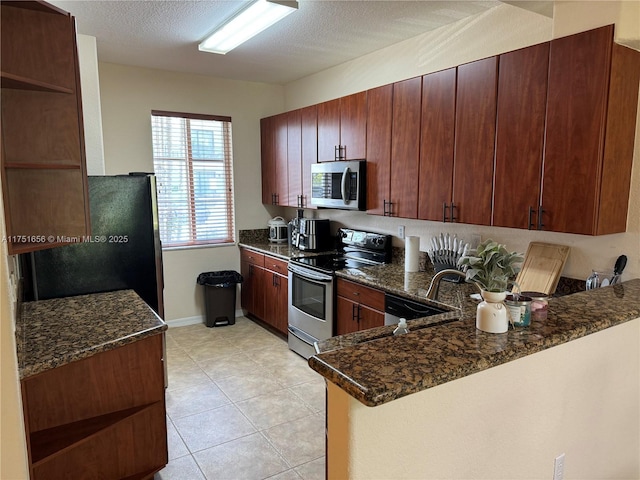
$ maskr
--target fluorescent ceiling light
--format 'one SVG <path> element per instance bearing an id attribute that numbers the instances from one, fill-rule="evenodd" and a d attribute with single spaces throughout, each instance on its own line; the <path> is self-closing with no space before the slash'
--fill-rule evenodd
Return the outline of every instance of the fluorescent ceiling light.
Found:
<path id="1" fill-rule="evenodd" d="M 220 26 L 198 46 L 198 50 L 220 54 L 225 54 L 277 22 L 297 9 L 298 5 L 297 1 L 283 1 L 255 0 L 246 8 Z"/>

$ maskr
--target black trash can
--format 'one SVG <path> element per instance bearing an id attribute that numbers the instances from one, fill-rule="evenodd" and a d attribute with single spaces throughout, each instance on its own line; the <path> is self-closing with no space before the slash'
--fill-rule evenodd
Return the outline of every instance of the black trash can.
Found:
<path id="1" fill-rule="evenodd" d="M 197 283 L 205 286 L 206 326 L 211 327 L 230 325 L 235 324 L 236 285 L 242 282 L 242 277 L 237 271 L 216 271 L 201 273 L 197 279 Z"/>

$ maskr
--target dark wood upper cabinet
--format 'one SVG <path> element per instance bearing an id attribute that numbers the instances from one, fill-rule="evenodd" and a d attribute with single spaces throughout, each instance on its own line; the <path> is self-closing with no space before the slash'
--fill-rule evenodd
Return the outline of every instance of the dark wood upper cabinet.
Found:
<path id="1" fill-rule="evenodd" d="M 370 90 L 367 95 L 368 103 L 366 144 L 367 158 L 367 214 L 387 215 L 386 207 L 390 197 L 391 151 L 393 85 L 390 84 Z"/>
<path id="2" fill-rule="evenodd" d="M 422 77 L 418 77 L 394 83 L 393 88 L 391 161 L 391 182 L 390 191 L 392 216 L 407 218 L 417 218 L 418 202 L 418 184 L 420 140 L 421 98 Z"/>
<path id="3" fill-rule="evenodd" d="M 265 117 L 260 120 L 261 128 L 261 156 L 262 204 L 271 205 L 274 201 L 275 177 L 275 136 L 274 117 Z"/>
<path id="4" fill-rule="evenodd" d="M 448 221 L 449 210 L 452 199 L 454 143 L 457 69 L 453 68 L 422 76 L 422 107 L 420 153 L 418 219 L 438 221 Z"/>
<path id="5" fill-rule="evenodd" d="M 278 116 L 263 120 L 262 144 L 263 166 L 263 203 L 271 203 L 271 194 L 292 206 L 298 205 L 298 196 L 310 198 L 310 165 L 316 161 L 335 161 L 338 147 L 347 159 L 367 159 L 367 213 L 397 217 L 595 235 L 625 232 L 626 227 L 633 157 L 640 76 L 640 52 L 613 43 L 613 26 L 607 26 L 488 58 L 307 107 L 296 113 L 294 138 L 283 137 Z M 288 163 L 282 157 L 292 156 L 287 174 L 276 173 Z M 3 74 L 3 86 L 14 81 Z"/>
<path id="6" fill-rule="evenodd" d="M 289 180 L 288 171 L 288 114 L 284 113 L 270 117 L 261 120 L 262 182 L 262 203 L 267 204 L 289 206 L 289 191 L 288 186 Z"/>
<path id="7" fill-rule="evenodd" d="M 9 254 L 24 253 L 61 245 L 69 238 L 90 235 L 90 221 L 79 73 L 74 18 L 67 13 L 44 2 L 1 2 L 1 50 L 2 65 L 0 165 Z"/>
<path id="8" fill-rule="evenodd" d="M 317 109 L 318 154 L 318 162 L 329 161 L 334 161 L 336 157 L 336 148 L 340 143 L 340 99 L 336 99 L 318 104 Z"/>
<path id="9" fill-rule="evenodd" d="M 453 197 L 455 222 L 480 225 L 490 225 L 492 206 L 492 184 L 493 178 L 498 62 L 498 57 L 491 57 L 459 66 L 458 71 L 455 135 Z"/>
<path id="10" fill-rule="evenodd" d="M 286 173 L 288 177 L 288 193 L 286 206 L 297 206 L 301 200 L 302 192 L 302 133 L 301 110 L 295 110 L 287 113 L 287 168 Z"/>
<path id="11" fill-rule="evenodd" d="M 311 194 L 311 165 L 317 162 L 318 154 L 317 112 L 317 105 L 312 105 L 301 110 L 302 142 L 302 206 L 306 208 L 310 208 Z"/>
<path id="12" fill-rule="evenodd" d="M 499 55 L 499 70 L 497 112 L 493 219 L 493 225 L 523 229 L 536 228 L 541 185 L 547 82 L 549 51 L 549 42 Z"/>
<path id="13" fill-rule="evenodd" d="M 344 158 L 348 160 L 365 159 L 366 155 L 366 133 L 367 111 L 367 91 L 350 95 L 340 98 L 340 144 L 343 148 Z"/>
<path id="14" fill-rule="evenodd" d="M 608 26 L 551 41 L 550 49 L 548 97 L 546 115 L 546 132 L 542 202 L 543 213 L 542 222 L 544 230 L 583 234 L 605 234 L 625 231 L 629 188 L 637 107 L 639 72 L 638 61 L 639 53 L 613 43 L 613 26 Z"/>
<path id="15" fill-rule="evenodd" d="M 365 91 L 318 104 L 318 162 L 333 161 L 340 159 L 347 160 L 364 159 L 366 155 L 366 134 L 367 100 Z"/>

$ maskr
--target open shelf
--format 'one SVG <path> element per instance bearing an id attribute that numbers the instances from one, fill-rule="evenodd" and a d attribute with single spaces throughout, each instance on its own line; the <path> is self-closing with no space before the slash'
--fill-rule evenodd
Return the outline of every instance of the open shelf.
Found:
<path id="1" fill-rule="evenodd" d="M 7 88 L 11 89 L 40 91 L 54 93 L 72 94 L 75 92 L 68 88 L 55 85 L 29 78 L 2 71 L 0 74 L 2 88 Z"/>
<path id="2" fill-rule="evenodd" d="M 148 407 L 148 405 L 143 405 L 83 420 L 69 424 L 62 425 L 52 428 L 31 433 L 30 437 L 32 460 L 34 466 L 36 466 L 41 462 L 47 461 L 53 456 L 62 453 L 67 449 L 76 446 L 81 442 L 117 423 L 138 413 Z"/>

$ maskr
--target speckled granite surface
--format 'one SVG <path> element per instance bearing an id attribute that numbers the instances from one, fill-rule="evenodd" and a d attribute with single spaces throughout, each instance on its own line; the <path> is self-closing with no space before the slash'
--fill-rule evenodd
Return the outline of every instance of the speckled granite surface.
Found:
<path id="1" fill-rule="evenodd" d="M 338 277 L 353 281 L 448 310 L 447 313 L 408 322 L 411 333 L 398 337 L 392 337 L 393 326 L 375 328 L 329 339 L 318 344 L 321 353 L 309 359 L 309 366 L 366 405 L 375 406 L 490 368 L 640 317 L 640 278 L 611 287 L 585 292 L 583 280 L 561 278 L 557 293 L 563 296 L 550 299 L 547 318 L 543 320 L 533 320 L 530 327 L 511 330 L 505 334 L 489 334 L 475 329 L 475 314 L 478 301 L 471 299 L 470 294 L 478 292 L 476 287 L 467 283 L 457 284 L 441 281 L 438 302 L 426 301 L 426 293 L 434 273 L 430 261 L 421 262 L 421 272 L 405 273 L 403 252 L 394 251 L 392 264 L 336 271 Z M 248 240 L 240 245 L 287 259 L 305 254 L 285 246 L 276 246 L 265 241 Z"/>
<path id="2" fill-rule="evenodd" d="M 640 317 L 640 278 L 617 285 L 550 299 L 547 318 L 543 320 L 533 320 L 530 327 L 511 329 L 506 334 L 490 334 L 475 329 L 475 309 L 465 302 L 459 315 L 455 311 L 431 317 L 427 320 L 408 322 L 412 332 L 398 337 L 391 336 L 392 326 L 382 327 L 331 339 L 319 346 L 323 352 L 311 358 L 308 365 L 367 406 L 375 406 L 529 355 Z M 426 323 L 436 323 L 441 320 L 450 320 L 458 316 L 459 320 L 447 324 L 418 329 Z"/>
<path id="3" fill-rule="evenodd" d="M 93 294 L 23 303 L 16 327 L 16 337 L 19 374 L 21 379 L 88 357 L 100 352 L 110 350 L 162 332 L 167 329 L 167 325 L 153 311 L 132 289 L 113 292 Z"/>
<path id="4" fill-rule="evenodd" d="M 240 231 L 238 246 L 255 250 L 259 252 L 277 257 L 287 261 L 295 257 L 314 256 L 325 252 L 309 252 L 300 250 L 292 246 L 289 246 L 286 242 L 282 243 L 272 243 L 268 241 L 268 236 L 264 236 L 247 234 L 243 232 L 254 232 L 252 231 Z"/>

